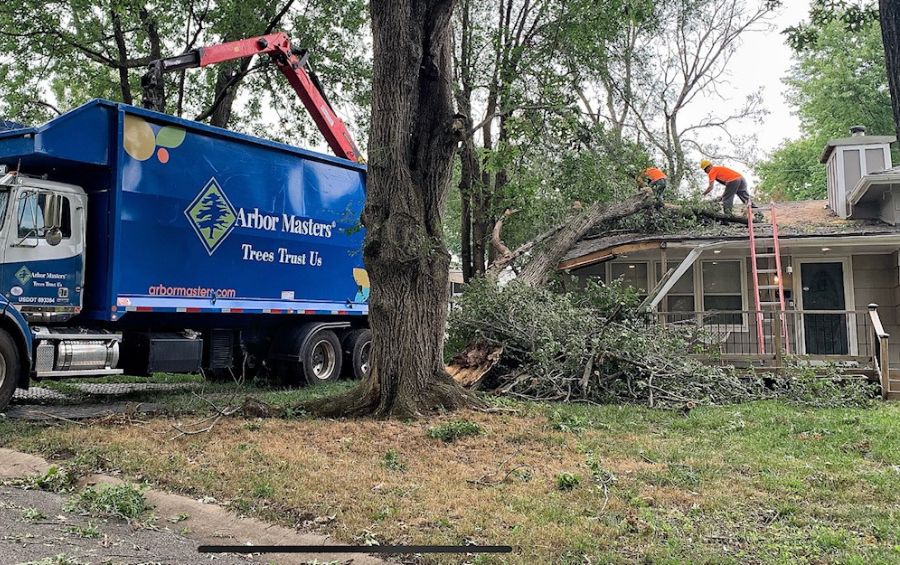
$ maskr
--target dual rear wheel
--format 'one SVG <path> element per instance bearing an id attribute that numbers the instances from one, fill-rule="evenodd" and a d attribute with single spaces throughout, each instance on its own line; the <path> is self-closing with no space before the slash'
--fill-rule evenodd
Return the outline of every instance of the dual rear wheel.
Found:
<path id="1" fill-rule="evenodd" d="M 339 339 L 335 331 L 328 329 L 321 329 L 311 335 L 300 353 L 301 363 L 291 363 L 291 373 L 289 380 L 293 382 L 301 381 L 309 386 L 338 381 L 342 376 L 359 380 L 367 376 L 370 370 L 371 333 L 369 329 L 352 330 Z"/>

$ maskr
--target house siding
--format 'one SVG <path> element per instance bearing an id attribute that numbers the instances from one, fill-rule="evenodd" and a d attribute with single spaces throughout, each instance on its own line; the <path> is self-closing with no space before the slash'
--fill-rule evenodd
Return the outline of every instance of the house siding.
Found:
<path id="1" fill-rule="evenodd" d="M 833 254 L 833 260 L 849 259 L 851 279 L 853 286 L 853 303 L 847 305 L 847 309 L 853 309 L 861 313 L 849 319 L 859 332 L 869 325 L 866 312 L 868 304 L 875 303 L 885 329 L 891 336 L 891 365 L 900 366 L 900 255 L 896 252 L 875 254 Z M 755 322 L 750 315 L 745 328 L 731 327 L 721 348 L 725 353 L 742 354 L 758 350 Z M 794 310 L 798 308 L 796 292 L 801 292 L 794 280 L 798 273 L 788 273 L 788 267 L 794 264 L 793 256 L 786 254 L 782 256 L 785 290 L 790 292 L 787 310 Z M 587 278 L 605 278 L 606 264 L 602 263 L 579 269 L 573 272 L 582 283 Z M 752 270 L 749 256 L 743 258 L 746 269 L 746 309 L 754 309 Z M 797 343 L 801 333 L 794 326 L 800 318 L 789 317 L 790 352 L 798 352 L 801 344 Z M 866 355 L 871 336 L 861 336 L 857 337 L 860 355 Z M 629 260 L 636 262 L 650 261 L 652 271 L 653 262 L 661 260 L 660 254 L 648 254 Z M 698 309 L 702 303 L 701 290 L 698 283 L 695 287 L 695 301 Z M 671 269 L 680 262 L 681 258 L 670 258 L 668 265 Z M 694 276 L 696 280 L 700 262 L 712 258 L 702 257 L 695 266 Z M 767 338 L 766 350 L 771 352 L 773 343 Z M 656 277 L 651 275 L 650 286 L 654 285 Z M 799 253 L 800 260 L 811 255 Z M 733 260 L 736 258 L 725 256 L 720 260 Z"/>
<path id="2" fill-rule="evenodd" d="M 879 316 L 886 331 L 891 335 L 890 342 L 890 361 L 892 365 L 900 364 L 900 325 L 898 325 L 898 309 L 900 294 L 900 287 L 898 281 L 897 253 L 891 254 L 868 254 L 852 256 L 852 266 L 856 308 L 860 310 L 865 309 L 870 304 L 877 304 Z"/>

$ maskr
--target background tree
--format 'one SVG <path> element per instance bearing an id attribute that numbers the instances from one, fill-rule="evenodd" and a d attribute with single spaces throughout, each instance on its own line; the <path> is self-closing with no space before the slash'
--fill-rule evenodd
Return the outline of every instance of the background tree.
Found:
<path id="1" fill-rule="evenodd" d="M 443 240 L 442 213 L 450 186 L 455 147 L 466 131 L 466 123 L 453 110 L 451 17 L 454 0 L 370 0 L 373 44 L 372 106 L 367 194 L 363 220 L 366 230 L 363 259 L 372 282 L 369 319 L 373 334 L 371 374 L 358 388 L 319 407 L 324 414 L 410 417 L 438 409 L 453 409 L 467 404 L 467 394 L 446 374 L 443 361 L 443 346 L 447 309 L 449 254 Z"/>
<path id="2" fill-rule="evenodd" d="M 805 24 L 785 30 L 787 40 L 794 52 L 795 61 L 785 81 L 789 87 L 789 100 L 799 116 L 803 137 L 785 142 L 766 160 L 756 166 L 760 179 L 759 190 L 764 196 L 787 200 L 824 198 L 826 194 L 826 177 L 824 168 L 818 161 L 829 138 L 846 137 L 852 125 L 866 125 L 869 134 L 889 134 L 894 130 L 884 62 L 884 51 L 874 3 L 827 2 L 818 0 L 811 7 L 809 20 Z"/>
<path id="3" fill-rule="evenodd" d="M 597 39 L 616 34 L 632 0 L 597 2 L 586 0 L 461 0 L 455 19 L 456 97 L 460 112 L 471 117 L 472 124 L 460 150 L 459 195 L 455 195 L 458 229 L 447 230 L 460 238 L 459 250 L 465 280 L 481 274 L 494 257 L 488 241 L 497 221 L 507 207 L 523 209 L 513 222 L 519 224 L 528 217 L 544 217 L 558 201 L 556 187 L 546 183 L 551 163 L 558 163 L 561 149 L 609 142 L 606 125 L 581 121 L 576 87 L 592 60 L 605 54 Z M 613 139 L 621 142 L 621 131 L 613 131 Z"/>
<path id="4" fill-rule="evenodd" d="M 897 135 L 900 139 L 900 7 L 895 0 L 880 0 L 880 22 L 886 59 L 886 66 L 888 74 L 890 91 L 893 105 L 893 116 Z"/>
<path id="5" fill-rule="evenodd" d="M 732 111 L 721 110 L 729 100 L 728 81 L 739 79 L 731 73 L 730 62 L 745 33 L 768 27 L 768 18 L 781 3 L 776 1 L 714 0 L 631 0 L 625 3 L 626 15 L 617 33 L 596 37 L 604 54 L 593 59 L 581 85 L 580 95 L 586 116 L 595 123 L 607 123 L 616 133 L 631 129 L 633 138 L 648 144 L 669 175 L 671 185 L 678 186 L 687 173 L 694 171 L 693 158 L 699 155 L 734 158 L 746 161 L 749 155 L 745 148 L 750 140 L 736 138 L 730 127 L 740 121 L 758 121 L 763 114 L 758 94 L 751 95 Z M 685 118 L 686 110 L 700 102 L 712 108 L 699 119 L 689 121 Z M 709 141 L 714 133 L 723 141 L 715 143 Z M 710 98 L 721 103 L 711 105 Z"/>
<path id="6" fill-rule="evenodd" d="M 246 37 L 277 29 L 286 30 L 298 44 L 312 48 L 312 58 L 333 102 L 340 104 L 350 123 L 366 124 L 354 114 L 367 105 L 368 53 L 359 38 L 366 33 L 365 0 L 277 0 L 28 0 L 0 3 L 0 52 L 5 60 L 0 70 L 0 113 L 30 123 L 38 123 L 96 96 L 140 105 L 140 79 L 150 59 L 176 54 L 207 44 Z M 167 109 L 169 113 L 295 143 L 320 137 L 285 80 L 263 58 L 173 73 L 166 77 Z M 277 111 L 277 119 L 262 114 L 265 107 Z"/>

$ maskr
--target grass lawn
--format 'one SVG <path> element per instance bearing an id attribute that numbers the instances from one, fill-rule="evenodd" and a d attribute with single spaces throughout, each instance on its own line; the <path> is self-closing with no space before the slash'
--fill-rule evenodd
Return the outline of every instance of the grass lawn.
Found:
<path id="1" fill-rule="evenodd" d="M 900 403 L 878 405 L 869 409 L 805 409 L 774 402 L 692 410 L 688 415 L 630 407 L 567 406 L 497 401 L 498 413 L 463 412 L 421 422 L 341 421 L 296 417 L 284 420 L 223 419 L 207 434 L 174 438 L 172 423 L 196 421 L 210 409 L 192 393 L 180 392 L 162 397 L 179 415 L 132 423 L 34 425 L 0 420 L 0 445 L 69 460 L 69 465 L 85 470 L 99 467 L 120 470 L 124 476 L 195 496 L 212 496 L 239 512 L 286 525 L 299 525 L 329 533 L 341 541 L 422 544 L 455 544 L 467 542 L 514 545 L 513 556 L 469 558 L 476 563 L 706 562 L 711 563 L 900 563 Z M 449 442 L 438 438 L 444 425 L 461 419 L 476 423 L 481 433 Z M 342 386 L 287 393 L 256 391 L 259 398 L 287 405 L 311 394 L 334 394 Z"/>

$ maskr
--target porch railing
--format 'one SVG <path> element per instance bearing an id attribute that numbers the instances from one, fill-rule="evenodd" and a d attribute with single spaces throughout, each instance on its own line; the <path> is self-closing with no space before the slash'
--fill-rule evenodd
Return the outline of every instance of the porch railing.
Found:
<path id="1" fill-rule="evenodd" d="M 696 345 L 699 351 L 706 347 L 708 352 L 713 352 L 724 357 L 733 357 L 763 360 L 776 360 L 788 353 L 813 358 L 850 361 L 871 361 L 876 355 L 876 340 L 870 310 L 816 310 L 788 311 L 784 313 L 787 329 L 787 341 L 782 338 L 778 311 L 760 311 L 765 329 L 765 342 L 761 348 L 755 330 L 756 311 L 752 310 L 734 311 L 680 312 L 660 312 L 655 314 L 663 324 L 698 329 Z"/>
<path id="2" fill-rule="evenodd" d="M 760 311 L 765 329 L 765 343 L 760 347 L 755 329 L 757 310 L 653 313 L 665 325 L 680 327 L 695 333 L 690 336 L 694 354 L 718 358 L 731 364 L 767 367 L 783 367 L 783 357 L 788 353 L 808 360 L 837 362 L 854 367 L 877 379 L 881 385 L 883 397 L 887 398 L 890 391 L 890 335 L 884 330 L 876 304 L 870 304 L 867 310 L 792 310 L 784 313 L 787 330 L 786 341 L 781 334 L 780 311 Z"/>
<path id="3" fill-rule="evenodd" d="M 890 358 L 889 347 L 889 334 L 885 331 L 877 310 L 877 304 L 869 304 L 869 314 L 872 330 L 872 337 L 874 345 L 874 352 L 873 359 L 878 378 L 881 385 L 883 399 L 887 400 L 890 392 L 890 371 L 889 362 Z"/>

